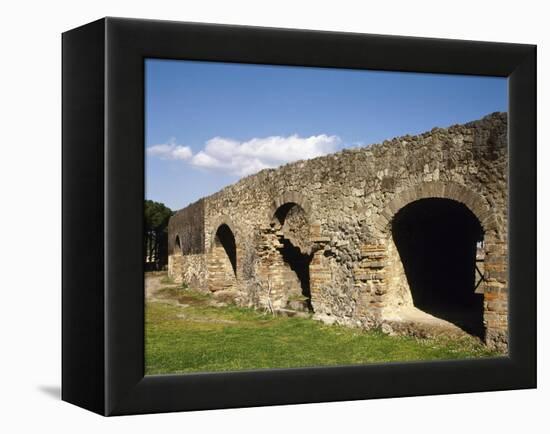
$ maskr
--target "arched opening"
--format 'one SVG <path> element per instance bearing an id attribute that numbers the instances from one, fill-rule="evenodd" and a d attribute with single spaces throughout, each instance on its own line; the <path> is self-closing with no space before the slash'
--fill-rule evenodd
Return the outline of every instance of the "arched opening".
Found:
<path id="1" fill-rule="evenodd" d="M 237 254 L 235 237 L 230 227 L 226 224 L 221 224 L 214 233 L 214 237 L 208 259 L 207 269 L 208 275 L 208 284 L 210 291 L 214 292 L 223 290 L 234 289 L 236 284 L 237 268 Z"/>
<path id="2" fill-rule="evenodd" d="M 226 257 L 230 264 L 233 275 L 236 276 L 237 264 L 236 249 L 236 245 L 235 238 L 232 231 L 227 224 L 221 224 L 217 230 L 214 242 L 214 249 L 222 249 L 225 253 Z"/>
<path id="3" fill-rule="evenodd" d="M 295 203 L 291 202 L 290 203 L 286 203 L 282 205 L 276 210 L 274 215 L 281 225 L 283 225 L 285 221 L 287 215 L 292 208 L 296 208 L 296 207 L 301 209 L 301 207 Z"/>
<path id="4" fill-rule="evenodd" d="M 182 253 L 182 249 L 180 240 L 179 235 L 176 235 L 173 252 L 175 254 L 180 254 Z"/>
<path id="5" fill-rule="evenodd" d="M 482 243 L 484 234 L 479 220 L 464 204 L 450 199 L 434 198 L 416 200 L 405 206 L 394 216 L 391 227 L 393 239 L 398 251 L 415 307 L 431 315 L 453 323 L 472 335 L 483 337 L 483 294 L 476 294 L 476 273 L 476 257 L 478 245 Z"/>
<path id="6" fill-rule="evenodd" d="M 287 272 L 283 273 L 286 294 L 290 296 L 289 301 L 289 307 L 295 309 L 312 311 L 310 283 L 310 272 L 309 267 L 311 262 L 312 256 L 309 238 L 309 224 L 303 208 L 299 205 L 293 202 L 289 202 L 278 207 L 274 214 L 274 220 L 277 227 L 278 250 L 282 259 L 284 266 L 289 269 L 290 273 Z"/>

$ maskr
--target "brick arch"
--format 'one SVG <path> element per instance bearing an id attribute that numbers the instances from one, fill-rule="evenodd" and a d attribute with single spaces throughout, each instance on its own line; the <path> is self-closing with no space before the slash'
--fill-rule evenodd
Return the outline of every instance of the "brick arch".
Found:
<path id="1" fill-rule="evenodd" d="M 368 238 L 373 244 L 368 246 L 367 256 L 383 257 L 385 262 L 382 270 L 391 271 L 395 264 L 391 264 L 389 248 L 390 244 L 378 243 L 392 237 L 391 225 L 394 217 L 402 208 L 418 200 L 433 198 L 450 199 L 465 205 L 478 220 L 484 232 L 484 250 L 485 254 L 483 280 L 477 291 L 484 296 L 483 314 L 484 340 L 492 346 L 497 346 L 506 341 L 506 316 L 495 313 L 495 309 L 507 305 L 507 261 L 506 230 L 498 219 L 499 212 L 493 210 L 487 200 L 481 195 L 455 182 L 425 182 L 404 190 L 396 194 L 387 201 L 382 211 L 373 222 Z M 384 279 L 372 283 L 380 288 L 380 293 L 385 294 L 390 290 L 389 281 Z M 380 301 L 381 306 L 385 306 L 388 300 L 387 295 L 383 295 Z M 371 273 L 380 272 L 378 268 L 366 270 Z"/>
<path id="2" fill-rule="evenodd" d="M 228 226 L 232 233 L 235 239 L 235 244 L 239 245 L 240 238 L 240 234 L 237 227 L 233 221 L 230 217 L 225 215 L 222 215 L 217 217 L 212 221 L 210 234 L 209 245 L 209 251 L 213 248 L 215 240 L 216 234 L 220 226 L 224 225 L 224 224 Z"/>
<path id="3" fill-rule="evenodd" d="M 313 220 L 311 219 L 312 213 L 312 208 L 310 203 L 305 196 L 295 191 L 288 191 L 290 192 L 285 192 L 273 200 L 273 201 L 268 211 L 267 220 L 268 222 L 272 220 L 278 208 L 286 203 L 295 203 L 301 207 L 304 211 L 307 219 L 310 223 Z"/>
<path id="4" fill-rule="evenodd" d="M 237 281 L 241 279 L 241 263 L 242 251 L 240 245 L 240 236 L 237 227 L 231 218 L 225 215 L 221 215 L 212 220 L 211 224 L 209 245 L 207 251 L 206 269 L 207 273 L 207 286 L 211 292 L 233 290 L 236 288 Z M 218 232 L 221 227 L 228 227 L 231 238 L 225 238 L 226 243 L 220 238 L 218 243 L 216 243 Z"/>
<path id="5" fill-rule="evenodd" d="M 435 181 L 433 182 L 424 182 L 402 191 L 394 195 L 386 204 L 374 222 L 374 230 L 380 234 L 387 234 L 392 220 L 399 210 L 405 206 L 417 200 L 431 198 L 441 198 L 454 200 L 463 204 L 474 214 L 479 221 L 486 235 L 496 235 L 499 233 L 497 221 L 494 213 L 490 206 L 482 196 L 466 187 L 454 182 L 443 182 Z"/>

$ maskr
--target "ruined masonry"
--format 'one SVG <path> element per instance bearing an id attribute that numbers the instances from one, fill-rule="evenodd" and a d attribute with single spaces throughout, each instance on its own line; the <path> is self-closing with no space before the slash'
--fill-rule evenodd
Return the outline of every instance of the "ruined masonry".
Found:
<path id="1" fill-rule="evenodd" d="M 425 336 L 440 333 L 466 333 L 482 338 L 490 348 L 507 351 L 507 119 L 505 113 L 494 113 L 480 120 L 443 129 L 437 128 L 417 136 L 404 136 L 375 145 L 354 149 L 261 171 L 196 202 L 177 212 L 169 221 L 169 274 L 175 280 L 239 304 L 289 315 L 309 315 L 324 322 L 364 328 L 379 327 L 386 333 Z"/>

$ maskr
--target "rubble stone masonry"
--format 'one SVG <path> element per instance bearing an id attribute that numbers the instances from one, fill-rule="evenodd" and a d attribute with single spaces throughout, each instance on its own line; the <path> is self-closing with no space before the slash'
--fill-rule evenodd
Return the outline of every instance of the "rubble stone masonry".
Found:
<path id="1" fill-rule="evenodd" d="M 480 298 L 480 322 L 484 331 L 479 336 L 492 348 L 507 350 L 508 281 L 507 274 L 507 121 L 506 113 L 494 113 L 476 121 L 447 128 L 436 128 L 417 136 L 404 136 L 366 147 L 351 149 L 305 161 L 299 161 L 274 169 L 267 169 L 245 178 L 177 212 L 169 222 L 169 273 L 177 281 L 202 290 L 230 294 L 238 304 L 284 312 L 310 311 L 315 318 L 325 322 L 365 328 L 377 327 L 398 331 L 406 311 L 416 307 L 422 309 L 411 278 L 418 257 L 407 260 L 396 238 L 396 215 L 418 201 L 421 205 L 416 212 L 425 219 L 435 214 L 422 213 L 423 204 L 457 214 L 452 231 L 442 232 L 431 247 L 439 268 L 448 267 L 440 256 L 453 251 L 444 234 L 462 230 L 475 234 L 475 230 L 466 228 L 468 212 L 482 233 L 476 240 L 485 252 L 482 277 L 474 289 L 474 264 L 471 265 L 472 283 L 463 299 L 476 301 L 474 291 Z M 442 271 L 438 283 L 443 289 L 453 282 L 453 274 Z M 410 223 L 405 231 L 413 237 L 415 225 Z M 403 328 L 409 332 L 415 328 L 414 321 Z M 462 204 L 456 210 L 450 204 Z"/>

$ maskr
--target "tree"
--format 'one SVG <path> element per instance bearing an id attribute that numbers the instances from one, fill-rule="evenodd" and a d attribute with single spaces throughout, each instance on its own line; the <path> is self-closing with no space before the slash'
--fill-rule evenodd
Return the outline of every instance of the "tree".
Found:
<path id="1" fill-rule="evenodd" d="M 173 211 L 161 203 L 149 200 L 145 200 L 144 207 L 144 262 L 146 270 L 156 269 L 154 270 L 163 269 L 167 262 L 167 228 L 169 219 L 173 215 Z"/>

